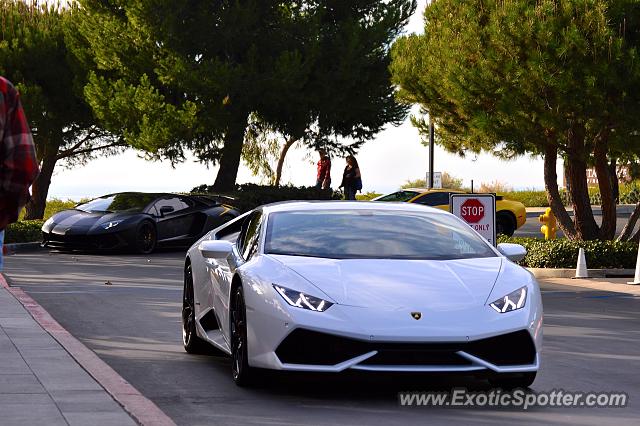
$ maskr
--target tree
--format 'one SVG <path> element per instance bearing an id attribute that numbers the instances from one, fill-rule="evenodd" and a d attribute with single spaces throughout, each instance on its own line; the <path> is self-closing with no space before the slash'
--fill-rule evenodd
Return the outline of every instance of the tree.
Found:
<path id="1" fill-rule="evenodd" d="M 284 140 L 275 172 L 275 185 L 279 184 L 285 157 L 290 147 L 299 141 L 309 149 L 323 148 L 335 154 L 355 153 L 364 142 L 371 139 L 387 124 L 400 125 L 408 112 L 407 105 L 399 104 L 394 98 L 396 89 L 390 80 L 390 46 L 405 26 L 417 6 L 414 0 L 396 0 L 384 2 L 364 0 L 332 1 L 309 2 L 312 7 L 309 12 L 308 39 L 318 41 L 305 56 L 313 58 L 313 65 L 304 77 L 304 82 L 288 91 L 283 102 L 273 106 L 263 113 L 264 120 L 283 135 Z M 344 138 L 352 142 L 345 144 Z"/>
<path id="2" fill-rule="evenodd" d="M 0 4 L 0 17 L 4 26 L 0 37 L 0 72 L 15 84 L 19 91 L 33 134 L 41 171 L 32 188 L 32 200 L 27 204 L 25 218 L 30 219 L 42 218 L 53 172 L 59 161 L 64 161 L 70 166 L 85 162 L 99 153 L 103 155 L 118 152 L 124 146 L 123 142 L 109 134 L 96 124 L 90 108 L 83 98 L 81 79 L 86 73 L 68 53 L 65 41 L 65 30 L 73 26 L 72 10 L 28 4 L 20 1 L 2 0 Z"/>
<path id="3" fill-rule="evenodd" d="M 458 153 L 488 151 L 505 159 L 526 153 L 543 156 L 547 197 L 565 235 L 575 239 L 614 238 L 616 217 L 610 163 L 619 152 L 637 153 L 639 149 L 635 118 L 639 111 L 640 65 L 637 60 L 638 25 L 640 16 L 640 6 L 635 1 L 569 0 L 560 2 L 556 0 L 489 2 L 478 0 L 439 0 L 428 5 L 425 11 L 425 34 L 401 38 L 394 46 L 392 69 L 394 82 L 400 86 L 400 97 L 406 101 L 417 103 L 432 115 L 438 127 L 439 141 L 449 151 Z M 586 179 L 586 166 L 595 164 L 602 198 L 603 220 L 600 228 L 595 222 L 589 201 Z M 570 198 L 574 211 L 573 222 L 562 205 L 555 172 L 558 154 L 566 159 Z"/>
<path id="4" fill-rule="evenodd" d="M 79 0 L 84 19 L 77 38 L 78 56 L 94 64 L 99 70 L 91 75 L 85 92 L 96 114 L 110 130 L 122 135 L 130 145 L 148 152 L 150 157 L 182 161 L 186 150 L 193 151 L 201 161 L 220 165 L 214 186 L 217 191 L 231 190 L 234 185 L 248 129 L 264 129 L 266 133 L 275 132 L 286 140 L 284 152 L 298 140 L 304 139 L 312 145 L 342 146 L 331 136 L 351 137 L 355 142 L 348 149 L 354 149 L 378 131 L 386 122 L 399 122 L 407 110 L 395 102 L 387 68 L 389 63 L 388 49 L 392 39 L 400 30 L 415 7 L 414 0 L 395 0 L 380 2 L 371 0 L 241 1 L 194 2 L 189 0 L 107 2 L 96 0 Z M 246 150 L 247 158 L 262 159 L 255 144 Z"/>

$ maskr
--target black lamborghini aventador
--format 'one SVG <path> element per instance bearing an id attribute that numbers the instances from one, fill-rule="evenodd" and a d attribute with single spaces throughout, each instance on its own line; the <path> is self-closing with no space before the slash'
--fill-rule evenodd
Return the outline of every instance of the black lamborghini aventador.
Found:
<path id="1" fill-rule="evenodd" d="M 229 199 L 222 197 L 203 195 L 181 195 L 165 193 L 148 193 L 128 192 L 106 195 L 76 206 L 74 209 L 62 211 L 52 216 L 42 227 L 44 247 L 74 250 L 104 250 L 131 249 L 136 252 L 147 254 L 160 246 L 187 247 L 214 228 L 238 216 L 239 212 L 226 203 Z"/>

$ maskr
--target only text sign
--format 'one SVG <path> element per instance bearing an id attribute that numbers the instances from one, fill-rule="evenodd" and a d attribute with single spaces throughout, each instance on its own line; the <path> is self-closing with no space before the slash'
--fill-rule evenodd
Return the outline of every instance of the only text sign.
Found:
<path id="1" fill-rule="evenodd" d="M 495 194 L 451 194 L 450 199 L 450 212 L 463 220 L 484 237 L 492 244 L 496 246 L 495 205 Z"/>

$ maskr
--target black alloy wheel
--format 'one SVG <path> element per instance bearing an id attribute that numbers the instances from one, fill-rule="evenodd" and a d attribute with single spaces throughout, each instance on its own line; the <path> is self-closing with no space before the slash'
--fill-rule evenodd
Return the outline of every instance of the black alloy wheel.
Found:
<path id="1" fill-rule="evenodd" d="M 255 369 L 251 368 L 248 364 L 247 335 L 246 310 L 242 287 L 238 286 L 233 292 L 232 305 L 230 314 L 231 327 L 232 359 L 232 376 L 235 383 L 239 386 L 243 387 L 255 384 L 256 374 Z"/>
<path id="2" fill-rule="evenodd" d="M 505 235 L 511 237 L 515 233 L 516 227 L 511 217 L 503 214 L 499 214 L 496 218 L 496 235 Z"/>
<path id="3" fill-rule="evenodd" d="M 182 313 L 182 329 L 183 345 L 187 353 L 198 354 L 202 354 L 207 352 L 208 344 L 197 336 L 196 327 L 194 293 L 192 271 L 191 264 L 185 268 L 184 277 Z"/>
<path id="4" fill-rule="evenodd" d="M 149 221 L 142 221 L 138 226 L 136 230 L 136 240 L 135 240 L 137 252 L 141 254 L 148 254 L 152 253 L 156 246 L 157 240 L 156 228 L 155 228 L 154 224 Z"/>

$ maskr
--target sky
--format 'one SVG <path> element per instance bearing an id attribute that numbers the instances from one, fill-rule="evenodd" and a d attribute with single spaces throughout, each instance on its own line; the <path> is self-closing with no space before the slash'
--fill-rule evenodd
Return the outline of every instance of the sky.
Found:
<path id="1" fill-rule="evenodd" d="M 173 168 L 169 161 L 155 162 L 145 161 L 131 150 L 120 155 L 93 160 L 84 166 L 67 169 L 60 165 L 55 169 L 48 197 L 77 200 L 121 191 L 168 192 L 185 192 L 200 184 L 213 184 L 218 167 L 208 167 L 191 158 Z M 407 181 L 425 177 L 428 167 L 428 148 L 421 144 L 420 135 L 408 119 L 399 127 L 389 126 L 361 148 L 356 156 L 361 170 L 364 192 L 371 191 L 381 193 L 393 192 Z M 515 189 L 543 188 L 543 160 L 524 157 L 507 162 L 485 154 L 475 157 L 461 158 L 445 152 L 436 146 L 434 158 L 435 171 L 445 172 L 462 179 L 464 184 L 469 186 L 473 178 L 475 187 L 484 182 L 500 181 Z M 282 183 L 309 186 L 315 184 L 315 152 L 310 158 L 308 150 L 298 148 L 289 150 L 284 167 Z M 406 32 L 422 33 L 423 29 L 422 13 L 427 0 L 419 0 L 417 10 L 407 27 Z M 345 163 L 343 158 L 332 158 L 332 185 L 335 189 L 339 184 Z M 241 166 L 236 183 L 259 182 L 260 178 L 253 176 L 245 166 Z"/>

